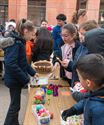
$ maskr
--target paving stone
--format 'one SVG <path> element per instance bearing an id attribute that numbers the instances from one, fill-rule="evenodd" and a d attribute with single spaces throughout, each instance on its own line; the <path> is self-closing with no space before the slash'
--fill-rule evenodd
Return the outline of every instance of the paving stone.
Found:
<path id="1" fill-rule="evenodd" d="M 8 107 L 10 102 L 9 92 L 8 88 L 4 85 L 3 81 L 0 79 L 0 125 L 3 125 L 6 115 L 7 111 L 8 111 Z M 25 114 L 27 101 L 28 97 L 26 96 L 28 96 L 28 92 L 27 89 L 23 89 L 22 91 L 21 104 L 21 109 L 19 115 L 19 120 L 21 125 L 23 125 L 23 122 Z"/>

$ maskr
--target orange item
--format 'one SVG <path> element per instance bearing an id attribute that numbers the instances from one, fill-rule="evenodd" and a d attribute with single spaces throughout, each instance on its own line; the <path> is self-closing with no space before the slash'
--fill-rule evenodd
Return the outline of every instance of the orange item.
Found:
<path id="1" fill-rule="evenodd" d="M 62 96 L 70 96 L 70 92 L 68 91 L 65 91 L 61 92 Z"/>
<path id="2" fill-rule="evenodd" d="M 27 41 L 26 44 L 26 55 L 32 55 L 31 45 L 32 45 L 31 41 Z"/>
<path id="3" fill-rule="evenodd" d="M 26 44 L 26 52 L 27 60 L 29 64 L 31 63 L 32 53 L 32 45 L 33 45 L 31 41 L 27 41 Z"/>

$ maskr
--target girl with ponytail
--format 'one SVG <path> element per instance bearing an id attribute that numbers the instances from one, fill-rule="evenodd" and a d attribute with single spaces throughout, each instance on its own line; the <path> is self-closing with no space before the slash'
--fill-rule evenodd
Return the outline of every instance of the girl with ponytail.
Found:
<path id="1" fill-rule="evenodd" d="M 81 9 L 75 12 L 74 13 L 72 17 L 72 18 L 71 22 L 76 25 L 78 26 L 83 23 L 87 21 L 87 11 L 83 9 Z"/>
<path id="2" fill-rule="evenodd" d="M 21 92 L 22 88 L 26 86 L 29 82 L 30 80 L 29 75 L 36 77 L 37 74 L 36 73 L 32 67 L 27 63 L 26 55 L 25 44 L 27 40 L 31 40 L 34 34 L 34 27 L 32 22 L 28 20 L 24 19 L 21 19 L 17 24 L 17 26 L 16 31 L 12 31 L 10 34 L 10 38 L 11 37 L 15 40 L 14 44 L 4 49 L 5 53 L 4 61 L 5 65 L 5 73 L 4 78 L 5 84 L 9 89 L 11 102 L 10 103 L 9 109 L 5 120 L 4 125 L 20 125 L 19 122 L 18 117 L 20 108 L 21 98 Z"/>

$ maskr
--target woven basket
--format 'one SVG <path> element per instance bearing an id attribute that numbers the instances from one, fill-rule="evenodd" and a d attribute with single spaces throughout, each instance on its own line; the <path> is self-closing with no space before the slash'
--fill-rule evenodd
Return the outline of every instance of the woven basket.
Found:
<path id="1" fill-rule="evenodd" d="M 52 65 L 49 61 L 43 60 L 41 61 L 40 61 L 33 63 L 33 68 L 35 68 L 38 73 L 50 73 L 52 70 Z"/>

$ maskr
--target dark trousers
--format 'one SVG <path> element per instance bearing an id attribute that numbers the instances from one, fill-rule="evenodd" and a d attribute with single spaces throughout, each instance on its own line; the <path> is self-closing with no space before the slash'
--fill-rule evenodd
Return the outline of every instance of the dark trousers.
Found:
<path id="1" fill-rule="evenodd" d="M 10 93 L 10 96 L 11 100 L 7 115 L 5 120 L 4 125 L 19 125 L 18 116 L 20 108 L 21 98 L 21 88 L 11 88 L 9 89 Z"/>

